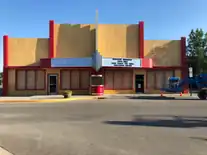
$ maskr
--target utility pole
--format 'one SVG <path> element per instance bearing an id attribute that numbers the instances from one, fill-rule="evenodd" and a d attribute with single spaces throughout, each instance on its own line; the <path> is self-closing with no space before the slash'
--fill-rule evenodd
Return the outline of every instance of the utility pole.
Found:
<path id="1" fill-rule="evenodd" d="M 97 53 L 98 49 L 98 9 L 96 9 L 96 13 L 95 24 L 95 38 L 96 36 L 95 41 L 95 49 Z"/>

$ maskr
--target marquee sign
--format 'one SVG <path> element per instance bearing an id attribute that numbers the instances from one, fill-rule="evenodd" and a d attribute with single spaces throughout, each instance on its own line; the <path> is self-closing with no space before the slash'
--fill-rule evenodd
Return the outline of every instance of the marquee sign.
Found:
<path id="1" fill-rule="evenodd" d="M 141 61 L 140 59 L 136 59 L 122 58 L 103 58 L 102 61 L 102 66 L 105 67 L 141 67 Z"/>

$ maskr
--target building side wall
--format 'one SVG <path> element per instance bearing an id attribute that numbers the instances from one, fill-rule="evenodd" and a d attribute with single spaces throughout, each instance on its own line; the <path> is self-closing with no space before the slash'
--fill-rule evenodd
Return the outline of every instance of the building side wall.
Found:
<path id="1" fill-rule="evenodd" d="M 54 41 L 55 57 L 60 58 L 67 58 L 67 57 L 71 58 L 76 57 L 74 58 L 85 57 L 90 57 L 95 50 L 95 30 L 94 25 L 84 24 L 86 25 L 75 24 L 77 25 L 65 24 L 55 24 L 54 29 Z"/>
<path id="2" fill-rule="evenodd" d="M 36 38 L 9 38 L 8 45 L 9 43 L 8 61 L 8 66 L 38 66 L 41 58 L 47 58 L 48 56 L 48 39 Z"/>
<path id="3" fill-rule="evenodd" d="M 98 26 L 98 50 L 104 58 L 105 57 L 113 57 L 138 58 L 139 56 L 138 43 L 139 45 L 138 36 L 138 26 L 137 24 L 131 25 L 121 24 L 123 25 L 113 24 L 101 24 L 99 25 Z"/>
<path id="4" fill-rule="evenodd" d="M 147 58 L 153 58 L 153 62 L 154 66 L 181 66 L 181 45 L 179 40 L 145 40 L 144 45 L 144 56 Z"/>

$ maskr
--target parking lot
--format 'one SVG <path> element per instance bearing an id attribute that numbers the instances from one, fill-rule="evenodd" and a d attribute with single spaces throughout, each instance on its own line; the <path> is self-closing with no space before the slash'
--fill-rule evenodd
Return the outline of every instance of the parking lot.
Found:
<path id="1" fill-rule="evenodd" d="M 66 103 L 27 104 L 0 104 L 0 146 L 17 155 L 35 155 L 39 154 L 44 155 L 191 155 L 207 155 L 207 101 L 195 100 L 149 100 L 127 99 L 105 99 L 101 100 L 73 101 Z"/>

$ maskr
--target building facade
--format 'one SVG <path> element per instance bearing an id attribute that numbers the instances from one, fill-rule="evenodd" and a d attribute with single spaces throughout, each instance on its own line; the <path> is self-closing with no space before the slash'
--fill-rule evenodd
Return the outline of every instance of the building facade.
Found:
<path id="1" fill-rule="evenodd" d="M 140 22 L 132 25 L 110 24 L 99 24 L 97 30 L 95 24 L 78 24 L 74 25 L 68 24 L 56 24 L 52 19 L 49 23 L 49 38 L 12 38 L 7 35 L 3 36 L 3 60 L 4 58 L 3 69 L 4 76 L 3 85 L 3 95 L 8 96 L 17 95 L 59 94 L 65 90 L 73 90 L 74 94 L 91 94 L 91 75 L 102 75 L 105 94 L 116 93 L 134 93 L 138 92 L 147 93 L 157 93 L 162 87 L 166 86 L 169 76 L 176 76 L 183 78 L 187 76 L 187 65 L 185 57 L 185 44 L 186 40 L 184 36 L 177 40 L 144 40 L 144 22 Z"/>

